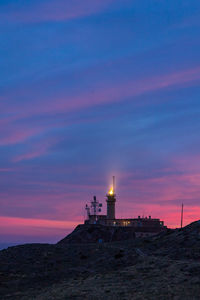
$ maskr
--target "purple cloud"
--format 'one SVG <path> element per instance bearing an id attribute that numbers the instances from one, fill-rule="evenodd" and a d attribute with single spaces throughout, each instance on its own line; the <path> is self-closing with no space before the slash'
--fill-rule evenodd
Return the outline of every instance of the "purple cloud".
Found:
<path id="1" fill-rule="evenodd" d="M 21 114 L 21 110 L 18 105 L 13 104 L 12 109 L 12 113 L 18 113 L 20 118 L 36 115 L 61 113 L 75 111 L 98 105 L 104 105 L 119 102 L 124 102 L 125 99 L 142 95 L 156 91 L 164 90 L 168 88 L 175 88 L 196 85 L 200 78 L 200 67 L 196 67 L 196 68 L 179 71 L 173 73 L 165 74 L 139 79 L 129 79 L 125 82 L 121 83 L 117 81 L 109 85 L 105 82 L 99 89 L 98 85 L 90 88 L 86 92 L 80 91 L 76 94 L 69 95 L 67 91 L 62 97 L 51 96 L 49 95 L 47 100 L 45 97 L 34 102 L 24 104 L 23 112 Z M 9 113 L 10 108 L 6 104 L 3 109 Z M 31 90 L 24 90 L 24 93 L 31 93 Z"/>
<path id="2" fill-rule="evenodd" d="M 10 4 L 6 7 L 7 11 L 1 12 L 0 15 L 1 20 L 14 22 L 27 23 L 31 23 L 59 21 L 65 21 L 73 19 L 85 17 L 98 13 L 102 11 L 115 1 L 113 0 L 72 0 L 68 1 L 62 0 L 57 0 L 56 2 L 51 0 L 51 1 L 42 2 L 36 1 L 31 5 L 25 5 L 22 7 L 15 5 Z"/>
<path id="3" fill-rule="evenodd" d="M 54 98 L 54 96 L 48 96 L 47 100 L 45 98 L 30 102 L 24 103 L 22 111 L 20 106 L 13 103 L 12 108 L 9 102 L 9 94 L 7 103 L 4 103 L 3 109 L 5 114 L 9 114 L 11 109 L 12 114 L 13 115 L 0 120 L 1 127 L 0 130 L 0 145 L 9 145 L 21 143 L 31 138 L 45 133 L 53 129 L 67 127 L 73 124 L 88 122 L 94 122 L 97 120 L 92 118 L 88 119 L 77 119 L 68 121 L 58 118 L 54 118 L 54 121 L 31 126 L 30 121 L 28 126 L 23 125 L 27 123 L 15 123 L 18 121 L 38 115 L 53 115 L 74 112 L 100 105 L 104 105 L 123 102 L 127 99 L 133 98 L 132 101 L 138 101 L 136 97 L 144 94 L 167 89 L 168 88 L 175 88 L 195 85 L 200 79 L 200 67 L 196 67 L 196 68 L 179 71 L 172 73 L 141 79 L 128 79 L 126 82 L 103 83 L 99 89 L 98 85 L 93 90 L 92 86 L 89 91 L 83 92 L 79 91 L 77 94 L 71 95 L 66 91 L 66 95 L 61 98 Z M 42 148 L 32 149 L 31 151 L 15 157 L 14 162 L 37 157 L 46 153 L 49 147 L 45 143 Z M 33 97 L 38 97 L 34 90 L 38 89 L 31 86 L 31 89 L 25 89 L 23 94 L 33 93 Z M 12 96 L 13 98 L 14 91 L 12 91 Z M 17 91 L 15 93 L 17 96 Z"/>

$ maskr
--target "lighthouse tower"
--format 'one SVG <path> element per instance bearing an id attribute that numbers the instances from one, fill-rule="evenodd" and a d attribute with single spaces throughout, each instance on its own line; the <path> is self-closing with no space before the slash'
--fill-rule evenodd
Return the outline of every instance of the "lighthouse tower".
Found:
<path id="1" fill-rule="evenodd" d="M 113 176 L 113 183 L 112 188 L 111 188 L 106 196 L 107 197 L 106 202 L 107 200 L 107 219 L 111 220 L 115 219 L 115 204 L 116 200 L 115 189 L 115 176 Z"/>

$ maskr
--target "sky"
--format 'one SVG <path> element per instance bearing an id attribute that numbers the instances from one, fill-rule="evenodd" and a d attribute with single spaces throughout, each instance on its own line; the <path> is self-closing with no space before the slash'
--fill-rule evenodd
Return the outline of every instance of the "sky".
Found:
<path id="1" fill-rule="evenodd" d="M 103 214 L 106 209 L 105 196 L 111 184 L 112 175 L 116 175 L 116 188 L 117 198 L 116 207 L 117 217 L 151 216 L 163 220 L 168 227 L 173 228 L 180 226 L 180 216 L 181 204 L 184 203 L 184 226 L 200 218 L 200 38 L 200 0 L 194 0 L 20 0 L 0 0 L 0 243 L 55 242 L 64 237 L 78 224 L 84 221 L 84 206 L 95 194 L 98 200 L 103 203 Z"/>

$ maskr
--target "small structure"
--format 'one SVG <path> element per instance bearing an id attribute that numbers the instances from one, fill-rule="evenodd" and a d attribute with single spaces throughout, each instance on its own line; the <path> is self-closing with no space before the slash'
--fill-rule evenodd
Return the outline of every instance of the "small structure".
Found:
<path id="1" fill-rule="evenodd" d="M 112 187 L 109 191 L 106 196 L 107 208 L 107 215 L 100 215 L 102 204 L 97 201 L 95 195 L 89 207 L 86 203 L 87 217 L 84 224 L 99 224 L 107 226 L 111 226 L 132 227 L 134 230 L 136 237 L 142 237 L 154 235 L 168 228 L 164 224 L 164 222 L 159 219 L 151 218 L 151 216 L 147 217 L 142 217 L 138 216 L 138 218 L 118 219 L 115 218 L 115 205 L 116 201 L 115 186 L 115 178 L 113 175 L 113 183 Z"/>

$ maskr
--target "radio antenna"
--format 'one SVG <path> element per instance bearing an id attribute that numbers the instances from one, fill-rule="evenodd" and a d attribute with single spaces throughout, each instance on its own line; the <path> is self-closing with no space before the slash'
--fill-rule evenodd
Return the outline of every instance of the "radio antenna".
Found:
<path id="1" fill-rule="evenodd" d="M 183 208 L 184 206 L 182 202 L 181 213 L 181 229 L 183 226 Z"/>
<path id="2" fill-rule="evenodd" d="M 115 176 L 113 176 L 113 194 L 115 194 Z"/>

